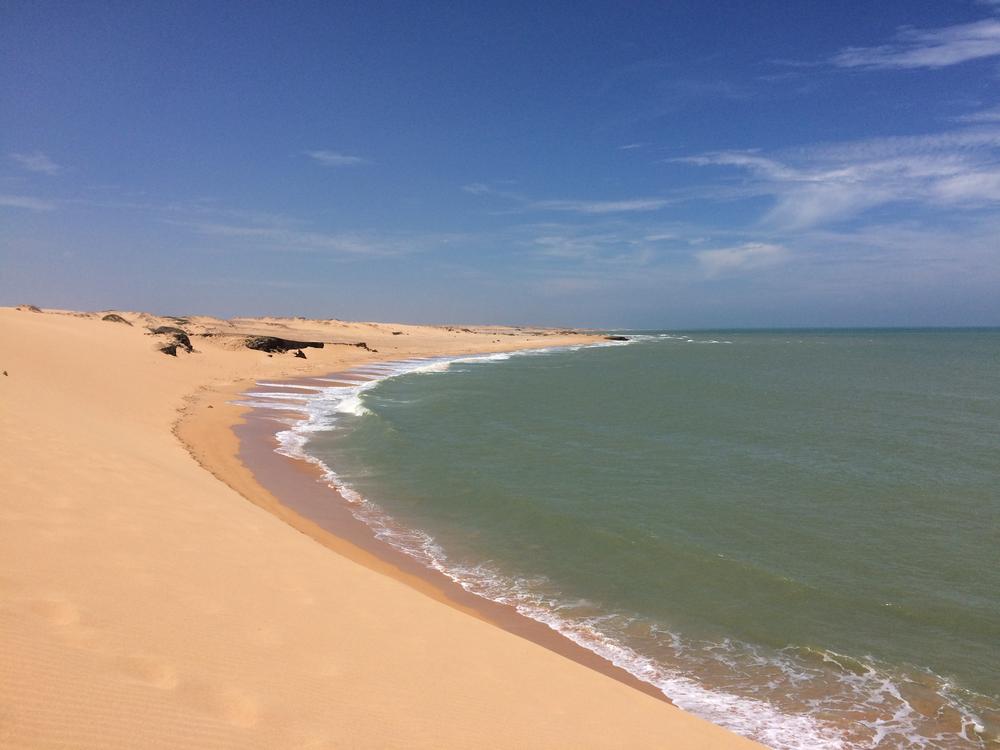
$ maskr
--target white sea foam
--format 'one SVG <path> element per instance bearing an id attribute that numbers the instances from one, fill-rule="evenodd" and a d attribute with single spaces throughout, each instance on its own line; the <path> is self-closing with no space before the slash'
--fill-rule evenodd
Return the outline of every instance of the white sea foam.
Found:
<path id="1" fill-rule="evenodd" d="M 371 412 L 363 405 L 360 393 L 345 397 L 337 404 L 337 411 L 346 414 L 351 414 L 357 416 L 362 416 Z"/>
<path id="2" fill-rule="evenodd" d="M 681 708 L 779 750 L 857 750 L 884 746 L 925 750 L 953 747 L 959 739 L 969 747 L 986 747 L 978 738 L 982 722 L 954 696 L 951 704 L 961 715 L 961 732 L 931 737 L 918 730 L 922 716 L 911 704 L 891 676 L 871 665 L 851 660 L 852 669 L 841 664 L 849 658 L 828 652 L 817 652 L 822 662 L 837 664 L 840 696 L 811 698 L 795 711 L 775 705 L 775 696 L 793 695 L 818 677 L 829 678 L 829 670 L 822 667 L 811 669 L 792 653 L 763 653 L 748 644 L 688 642 L 676 634 L 648 627 L 659 652 L 669 652 L 678 658 L 668 663 L 648 656 L 627 643 L 623 633 L 635 620 L 623 614 L 594 615 L 590 603 L 560 599 L 545 579 L 513 579 L 486 565 L 465 565 L 450 559 L 440 545 L 424 531 L 402 527 L 380 508 L 342 480 L 331 467 L 305 450 L 312 433 L 335 429 L 344 416 L 362 417 L 371 413 L 364 404 L 364 394 L 386 379 L 418 373 L 443 373 L 454 365 L 505 361 L 514 356 L 538 356 L 558 350 L 553 348 L 509 353 L 397 361 L 378 368 L 365 368 L 373 379 L 349 383 L 335 378 L 321 379 L 338 385 L 297 387 L 310 393 L 247 392 L 243 404 L 262 408 L 298 411 L 306 416 L 277 433 L 280 453 L 318 465 L 326 482 L 348 501 L 353 515 L 368 526 L 379 539 L 442 573 L 471 593 L 514 607 L 519 613 L 544 624 L 657 688 Z M 721 666 L 744 678 L 749 674 L 766 670 L 774 674 L 765 692 L 773 697 L 760 699 L 760 685 L 734 683 L 727 689 L 706 687 L 698 678 L 698 665 L 717 672 Z M 856 721 L 865 730 L 860 737 L 851 736 L 815 715 L 860 714 L 875 706 L 875 718 Z M 628 342 L 603 342 L 597 346 L 616 346 L 659 340 L 701 343 L 684 336 L 633 336 Z M 557 348 L 573 351 L 591 345 Z M 281 384 L 259 383 L 263 386 L 285 387 Z M 732 343 L 712 339 L 703 343 Z"/>

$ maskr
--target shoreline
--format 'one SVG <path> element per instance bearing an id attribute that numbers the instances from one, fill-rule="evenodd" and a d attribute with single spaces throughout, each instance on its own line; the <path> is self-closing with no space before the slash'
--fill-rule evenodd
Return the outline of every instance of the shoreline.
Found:
<path id="1" fill-rule="evenodd" d="M 95 313 L 25 309 L 0 308 L 0 400 L 0 637 L 12 646 L 0 652 L 0 744 L 6 747 L 167 748 L 381 747 L 388 748 L 564 748 L 669 747 L 685 750 L 753 748 L 759 745 L 487 621 L 476 609 L 444 604 L 433 585 L 399 569 L 278 503 L 239 459 L 239 438 L 230 426 L 242 421 L 244 410 L 229 402 L 258 381 L 294 380 L 390 360 L 585 343 L 598 338 L 536 329 L 463 329 L 299 319 L 164 318 L 139 312 Z M 308 351 L 308 358 L 259 352 L 244 346 L 250 337 L 273 335 L 327 344 Z M 157 326 L 183 325 L 195 351 L 165 352 Z M 281 471 L 329 496 L 329 489 L 260 440 L 267 457 L 290 462 Z"/>
<path id="2" fill-rule="evenodd" d="M 226 404 L 233 412 L 215 407 L 210 417 L 205 409 L 182 416 L 174 430 L 178 438 L 202 466 L 245 497 L 329 549 L 371 569 L 395 579 L 429 597 L 529 641 L 673 706 L 663 692 L 548 626 L 519 613 L 514 608 L 469 592 L 442 572 L 429 567 L 374 535 L 371 528 L 352 514 L 349 501 L 325 480 L 321 469 L 313 463 L 279 454 L 276 434 L 284 428 L 265 412 L 279 413 L 295 419 L 304 418 L 295 412 Z M 219 445 L 219 433 L 230 432 L 235 439 L 235 454 L 204 450 L 201 437 L 192 439 L 191 425 L 184 422 L 201 417 L 215 424 L 202 424 L 197 431 L 212 434 L 212 444 Z M 224 390 L 232 398 L 243 394 L 251 384 L 242 383 Z M 318 376 L 333 379 L 357 377 L 348 371 Z M 305 377 L 280 383 L 294 388 L 313 378 Z M 370 364 L 392 364 L 389 360 Z"/>

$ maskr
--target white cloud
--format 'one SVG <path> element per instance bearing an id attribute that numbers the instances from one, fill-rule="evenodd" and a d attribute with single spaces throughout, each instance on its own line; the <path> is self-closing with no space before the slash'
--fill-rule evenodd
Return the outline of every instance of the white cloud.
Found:
<path id="1" fill-rule="evenodd" d="M 601 232 L 595 233 L 576 230 L 571 227 L 563 227 L 561 232 L 550 232 L 534 237 L 531 241 L 543 257 L 574 261 L 594 261 L 610 258 L 620 258 L 623 252 L 628 252 L 635 243 L 631 238 L 614 232 Z"/>
<path id="2" fill-rule="evenodd" d="M 1000 21 L 992 18 L 971 23 L 926 30 L 906 28 L 900 30 L 894 43 L 870 47 L 851 47 L 841 50 L 831 61 L 837 67 L 883 69 L 941 68 L 977 59 L 989 58 L 1000 55 Z"/>
<path id="3" fill-rule="evenodd" d="M 56 207 L 53 203 L 31 197 L 12 195 L 0 195 L 0 206 L 4 207 L 17 208 L 39 211 L 45 211 L 52 210 Z"/>
<path id="4" fill-rule="evenodd" d="M 676 225 L 650 225 L 646 220 L 629 217 L 601 217 L 596 220 L 534 223 L 513 227 L 502 243 L 510 248 L 524 248 L 526 256 L 541 262 L 549 269 L 571 267 L 576 275 L 583 267 L 617 276 L 628 270 L 646 269 L 662 261 L 687 243 L 680 237 L 685 231 Z"/>
<path id="5" fill-rule="evenodd" d="M 956 121 L 970 123 L 996 123 L 1000 122 L 1000 106 L 971 113 L 954 118 Z M 998 0 L 998 4 L 1000 4 L 1000 0 Z"/>
<path id="6" fill-rule="evenodd" d="M 451 234 L 389 233 L 371 232 L 326 232 L 295 229 L 279 225 L 253 225 L 199 222 L 170 222 L 190 227 L 202 235 L 217 238 L 221 241 L 237 241 L 240 248 L 253 249 L 268 252 L 294 252 L 323 253 L 348 257 L 391 257 L 443 247 L 464 239 L 463 235 Z"/>
<path id="7" fill-rule="evenodd" d="M 877 206 L 898 202 L 915 202 L 961 208 L 973 208 L 1000 200 L 996 182 L 997 169 L 995 165 L 1000 151 L 1000 128 L 952 131 L 935 135 L 875 139 L 789 150 L 765 157 L 758 152 L 719 152 L 673 160 L 697 165 L 735 167 L 749 173 L 753 178 L 746 188 L 747 194 L 772 195 L 776 202 L 764 218 L 765 224 L 783 230 L 796 230 L 848 218 Z"/>
<path id="8" fill-rule="evenodd" d="M 670 201 L 666 199 L 654 198 L 639 198 L 616 201 L 594 201 L 560 200 L 537 201 L 530 204 L 530 208 L 538 210 L 562 211 L 586 214 L 606 214 L 628 212 L 637 212 L 656 211 L 667 205 Z"/>
<path id="9" fill-rule="evenodd" d="M 953 176 L 939 181 L 934 186 L 935 193 L 944 201 L 951 203 L 969 203 L 978 204 L 994 202 L 1000 202 L 1000 170 L 974 172 Z"/>
<path id="10" fill-rule="evenodd" d="M 487 196 L 523 205 L 528 203 L 528 199 L 524 196 L 518 193 L 502 187 L 498 188 L 491 184 L 483 182 L 474 182 L 466 184 L 461 187 L 462 191 L 469 194 L 479 196 Z M 511 181 L 501 181 L 500 185 L 511 184 Z"/>
<path id="11" fill-rule="evenodd" d="M 734 272 L 750 271 L 774 266 L 785 262 L 789 256 L 788 250 L 780 245 L 768 243 L 752 242 L 733 247 L 695 252 L 695 257 L 707 276 L 714 277 Z"/>
<path id="12" fill-rule="evenodd" d="M 670 199 L 655 197 L 646 197 L 617 200 L 584 200 L 568 199 L 534 200 L 522 194 L 493 188 L 490 184 L 475 182 L 461 186 L 464 192 L 476 195 L 499 198 L 515 204 L 514 212 L 538 211 L 564 212 L 591 215 L 607 215 L 611 214 L 656 211 L 672 203 Z"/>
<path id="13" fill-rule="evenodd" d="M 464 192 L 475 195 L 482 195 L 495 193 L 487 184 L 478 182 L 464 185 L 461 189 Z"/>
<path id="14" fill-rule="evenodd" d="M 368 163 L 368 160 L 358 156 L 348 155 L 336 151 L 328 150 L 314 150 L 305 152 L 305 154 L 323 166 L 330 167 L 353 166 Z"/>
<path id="15" fill-rule="evenodd" d="M 780 180 L 796 178 L 796 172 L 784 166 L 775 160 L 759 156 L 756 151 L 746 151 L 728 152 L 723 151 L 719 152 L 712 152 L 696 156 L 675 158 L 666 161 L 670 162 L 694 164 L 700 166 L 731 166 L 742 167 L 769 177 Z"/>
<path id="16" fill-rule="evenodd" d="M 24 169 L 34 172 L 50 175 L 54 175 L 61 171 L 61 166 L 52 161 L 47 155 L 41 152 L 34 152 L 32 153 L 11 153 L 10 157 L 20 165 Z"/>

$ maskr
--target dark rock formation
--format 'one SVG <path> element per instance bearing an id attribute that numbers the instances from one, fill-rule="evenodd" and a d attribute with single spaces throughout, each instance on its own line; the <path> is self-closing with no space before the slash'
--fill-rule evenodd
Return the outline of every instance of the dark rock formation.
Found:
<path id="1" fill-rule="evenodd" d="M 110 313 L 103 316 L 101 320 L 105 321 L 125 324 L 129 326 L 133 326 L 130 322 L 121 316 L 115 313 Z"/>
<path id="2" fill-rule="evenodd" d="M 296 358 L 300 358 L 305 359 L 307 358 L 303 351 L 299 348 L 294 355 Z"/>
<path id="3" fill-rule="evenodd" d="M 610 341 L 628 341 L 630 340 L 627 336 L 617 335 L 608 335 L 603 338 Z"/>
<path id="4" fill-rule="evenodd" d="M 391 334 L 392 336 L 402 335 L 403 332 L 401 331 L 392 331 Z"/>
<path id="5" fill-rule="evenodd" d="M 178 334 L 187 336 L 187 332 L 179 328 L 171 326 L 160 326 L 149 329 L 152 334 Z"/>
<path id="6" fill-rule="evenodd" d="M 22 304 L 18 305 L 16 309 L 20 311 L 26 311 L 38 313 L 42 313 L 41 309 L 33 305 L 27 304 Z"/>
<path id="7" fill-rule="evenodd" d="M 366 342 L 330 342 L 326 345 L 333 346 L 343 346 L 360 348 L 373 353 L 377 353 L 379 350 L 369 347 Z"/>
<path id="8" fill-rule="evenodd" d="M 172 356 L 176 356 L 179 347 L 189 353 L 193 352 L 193 347 L 187 333 L 182 329 L 170 326 L 160 326 L 149 330 L 152 335 L 161 335 L 169 337 L 158 347 L 159 351 Z"/>
<path id="9" fill-rule="evenodd" d="M 283 353 L 293 349 L 312 348 L 324 348 L 323 342 L 307 342 L 290 340 L 277 337 L 265 336 L 253 336 L 246 339 L 245 346 L 248 348 L 261 351 L 268 353 Z"/>

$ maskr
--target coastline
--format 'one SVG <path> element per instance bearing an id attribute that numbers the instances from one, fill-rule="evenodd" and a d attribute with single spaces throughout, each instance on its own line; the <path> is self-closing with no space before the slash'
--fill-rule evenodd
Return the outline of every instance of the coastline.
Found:
<path id="1" fill-rule="evenodd" d="M 385 358 L 553 345 L 559 335 L 510 329 L 461 329 L 287 319 L 184 319 L 196 352 L 169 357 L 155 347 L 147 328 L 179 322 L 141 313 L 121 313 L 127 324 L 102 320 L 103 313 L 41 312 L 0 309 L 1 388 L 0 449 L 0 637 L 11 646 L 0 653 L 0 739 L 5 747 L 284 747 L 603 747 L 748 748 L 760 746 L 427 595 L 372 567 L 386 563 L 346 544 L 335 554 L 286 521 L 278 504 L 267 507 L 248 470 L 227 472 L 228 485 L 200 466 L 173 433 L 194 429 L 177 415 L 199 415 L 199 449 L 206 466 L 238 448 L 227 422 L 239 420 L 239 410 L 224 403 L 248 383 L 338 371 Z M 246 349 L 246 335 L 274 334 L 328 344 L 305 360 Z"/>
<path id="2" fill-rule="evenodd" d="M 458 583 L 381 540 L 349 511 L 349 501 L 323 479 L 322 471 L 314 464 L 279 454 L 276 433 L 283 428 L 278 423 L 250 407 L 218 402 L 218 395 L 231 400 L 244 392 L 248 384 L 235 384 L 214 394 L 205 394 L 179 419 L 174 432 L 200 465 L 255 504 L 273 514 L 322 545 L 351 560 L 397 580 L 436 600 L 534 643 L 668 704 L 673 704 L 661 691 L 542 623 L 522 615 L 513 608 L 466 591 Z M 309 378 L 286 382 L 292 388 L 307 382 Z M 324 377 L 334 379 L 344 373 L 328 373 Z M 301 414 L 287 412 L 290 418 L 301 419 Z M 203 409 L 212 400 L 213 410 Z"/>

